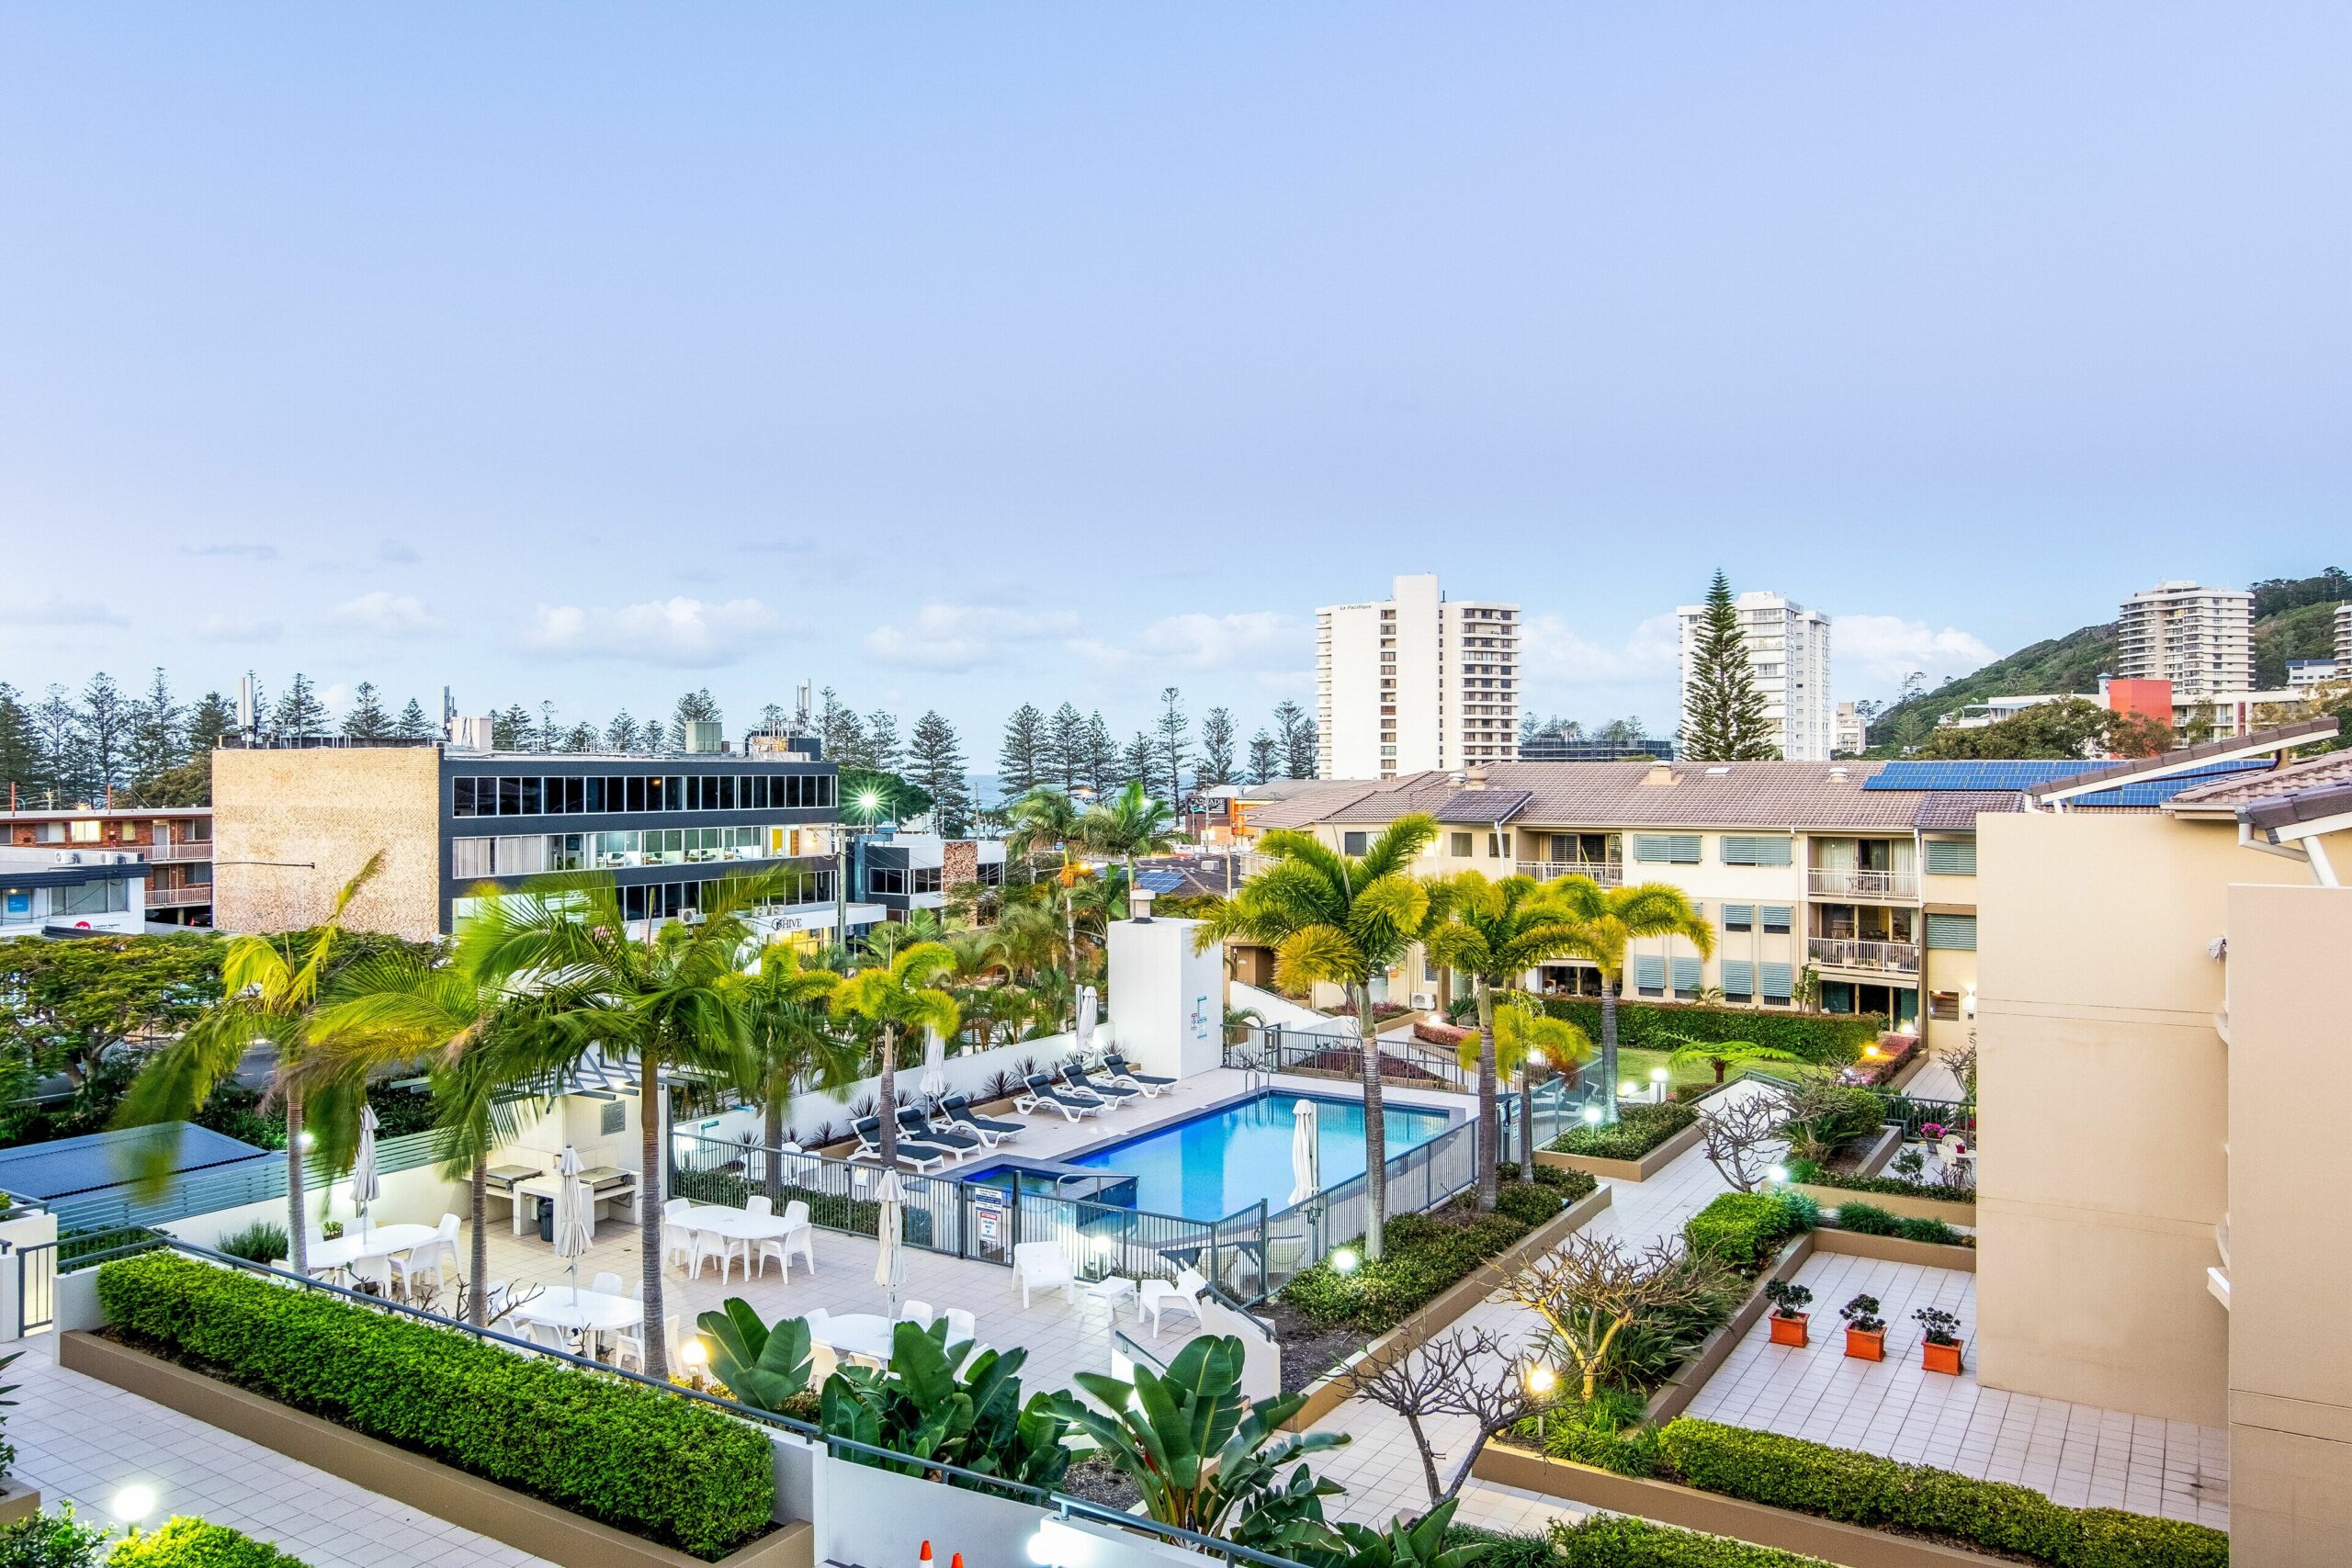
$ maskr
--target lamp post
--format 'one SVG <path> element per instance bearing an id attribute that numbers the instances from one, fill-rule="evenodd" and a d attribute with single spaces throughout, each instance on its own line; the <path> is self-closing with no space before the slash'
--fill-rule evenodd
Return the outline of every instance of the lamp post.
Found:
<path id="1" fill-rule="evenodd" d="M 854 833 L 845 829 L 837 834 L 836 905 L 836 940 L 846 955 L 848 949 L 847 916 L 849 867 Z M 869 829 L 882 807 L 882 792 L 870 786 L 842 803 L 845 820 L 854 819 Z"/>

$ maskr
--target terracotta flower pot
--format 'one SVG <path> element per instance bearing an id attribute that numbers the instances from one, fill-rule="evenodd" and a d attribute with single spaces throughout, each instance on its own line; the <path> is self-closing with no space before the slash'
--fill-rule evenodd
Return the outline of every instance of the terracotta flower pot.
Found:
<path id="1" fill-rule="evenodd" d="M 1845 1332 L 1846 1340 L 1845 1356 L 1876 1362 L 1883 1360 L 1884 1329 L 1867 1331 L 1849 1326 Z"/>
<path id="2" fill-rule="evenodd" d="M 1927 1371 L 1958 1376 L 1962 1371 L 1962 1347 L 1958 1344 L 1940 1344 L 1922 1341 L 1922 1366 Z"/>
<path id="3" fill-rule="evenodd" d="M 1799 1348 L 1805 1348 L 1809 1342 L 1807 1331 L 1808 1315 L 1804 1314 L 1790 1315 L 1774 1314 L 1768 1316 L 1770 1343 Z"/>

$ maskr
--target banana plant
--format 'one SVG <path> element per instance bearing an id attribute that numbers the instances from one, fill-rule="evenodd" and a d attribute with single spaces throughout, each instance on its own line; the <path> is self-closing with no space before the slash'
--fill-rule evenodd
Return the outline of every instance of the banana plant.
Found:
<path id="1" fill-rule="evenodd" d="M 1068 1423 L 1051 1395 L 1039 1393 L 1023 1404 L 1017 1373 L 1027 1352 L 978 1348 L 970 1341 L 949 1344 L 944 1321 L 928 1326 L 902 1321 L 894 1328 L 892 1356 L 887 1369 L 844 1368 L 828 1379 L 822 1390 L 820 1420 L 824 1432 L 906 1457 L 895 1463 L 864 1452 L 844 1456 L 859 1461 L 965 1485 L 960 1477 L 940 1473 L 941 1465 L 1049 1488 L 1060 1480 L 1072 1457 L 1062 1440 Z"/>
<path id="2" fill-rule="evenodd" d="M 1250 1404 L 1240 1394 L 1243 1347 L 1236 1337 L 1199 1336 L 1182 1347 L 1163 1374 L 1137 1364 L 1133 1385 L 1106 1374 L 1080 1371 L 1074 1380 L 1099 1410 L 1063 1393 L 1058 1398 L 1063 1416 L 1093 1440 L 1103 1458 L 1136 1483 L 1148 1516 L 1162 1523 L 1285 1554 L 1339 1551 L 1341 1540 L 1322 1518 L 1320 1499 L 1341 1490 L 1332 1483 L 1315 1480 L 1303 1463 L 1285 1479 L 1282 1473 L 1305 1456 L 1344 1444 L 1344 1435 L 1327 1433 L 1286 1434 L 1278 1429 L 1305 1402 L 1299 1393 Z"/>
<path id="3" fill-rule="evenodd" d="M 700 1314 L 696 1324 L 710 1346 L 710 1371 L 739 1403 L 758 1410 L 778 1414 L 791 1399 L 808 1390 L 812 1366 L 809 1329 L 804 1318 L 786 1318 L 771 1327 L 762 1323 L 753 1308 L 743 1298 L 728 1298 L 720 1310 Z"/>
<path id="4" fill-rule="evenodd" d="M 1385 1532 L 1361 1524 L 1341 1524 L 1336 1528 L 1345 1542 L 1350 1568 L 1464 1568 L 1487 1553 L 1490 1545 L 1483 1541 L 1446 1549 L 1443 1540 L 1460 1499 L 1449 1498 L 1409 1526 L 1396 1518 Z"/>

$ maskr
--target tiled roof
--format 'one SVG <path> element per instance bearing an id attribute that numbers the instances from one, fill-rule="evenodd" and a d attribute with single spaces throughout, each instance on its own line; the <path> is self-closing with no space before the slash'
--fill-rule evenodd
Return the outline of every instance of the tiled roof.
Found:
<path id="1" fill-rule="evenodd" d="M 1269 828 L 1325 824 L 1378 827 L 1413 811 L 1427 811 L 1442 821 L 1492 822 L 1481 796 L 1526 795 L 1528 803 L 1507 818 L 1523 827 L 1675 827 L 1690 829 L 1912 829 L 1915 826 L 1965 829 L 1979 812 L 2018 809 L 2015 795 L 1865 790 L 1862 785 L 1883 764 L 1871 761 L 1822 762 L 1775 761 L 1724 763 L 1623 761 L 1495 764 L 1486 791 L 1464 790 L 1444 773 L 1423 773 L 1388 783 L 1338 783 L 1254 813 L 1253 823 Z"/>
<path id="2" fill-rule="evenodd" d="M 1532 802 L 1532 795 L 1526 790 L 1489 789 L 1464 789 L 1454 791 L 1435 814 L 1442 822 L 1484 824 L 1510 822 Z"/>
<path id="3" fill-rule="evenodd" d="M 2245 806 L 2239 812 L 2240 820 L 2256 829 L 2271 830 L 2290 827 L 2295 824 L 2352 815 L 2352 784 L 2341 784 L 2278 795 Z"/>
<path id="4" fill-rule="evenodd" d="M 2037 799 L 2101 782 L 2121 784 L 2138 776 L 2211 758 L 2247 753 L 2268 746 L 2281 748 L 2329 739 L 2337 734 L 2337 722 L 2333 716 L 2324 716 L 2267 730 L 2171 750 L 2154 757 L 2111 762 L 2045 783 L 2032 790 Z"/>
<path id="5" fill-rule="evenodd" d="M 2285 766 L 2206 784 L 2173 795 L 2168 809 L 2232 812 L 2245 805 L 2307 790 L 2352 783 L 2352 750 L 2322 755 Z"/>
<path id="6" fill-rule="evenodd" d="M 2020 792 L 1934 792 L 1910 797 L 1919 801 L 1913 825 L 1923 831 L 1973 831 L 1978 815 L 2018 812 L 2024 809 L 2024 795 Z"/>

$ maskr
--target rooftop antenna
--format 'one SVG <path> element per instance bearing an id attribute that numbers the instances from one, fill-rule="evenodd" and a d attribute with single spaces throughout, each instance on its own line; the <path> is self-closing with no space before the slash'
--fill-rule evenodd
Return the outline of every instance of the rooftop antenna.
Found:
<path id="1" fill-rule="evenodd" d="M 241 680 L 237 703 L 237 724 L 239 731 L 248 741 L 257 740 L 259 736 L 259 722 L 254 675 L 249 670 Z"/>

